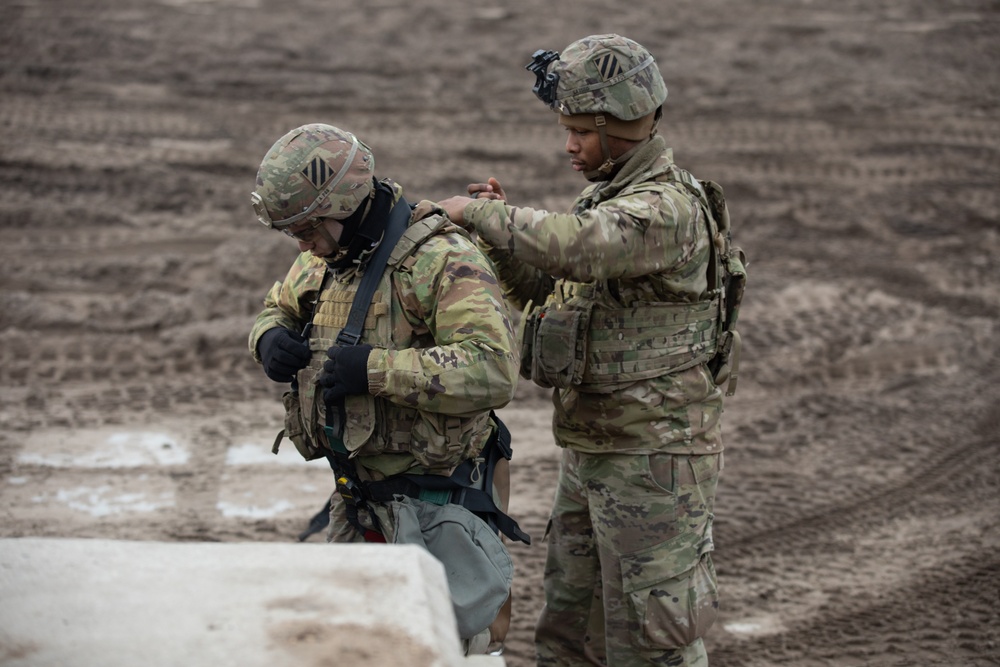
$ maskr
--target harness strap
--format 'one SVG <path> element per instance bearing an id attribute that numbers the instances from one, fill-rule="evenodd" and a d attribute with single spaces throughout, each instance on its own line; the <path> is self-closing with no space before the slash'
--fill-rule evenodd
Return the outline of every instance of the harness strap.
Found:
<path id="1" fill-rule="evenodd" d="M 411 216 L 411 208 L 402 196 L 390 212 L 381 241 L 367 264 L 352 302 L 346 324 L 335 339 L 339 346 L 354 346 L 359 344 L 363 334 L 365 319 L 394 247 L 406 230 Z M 368 499 L 356 465 L 350 459 L 341 439 L 346 418 L 344 403 L 342 400 L 328 410 L 327 440 L 332 450 L 327 453 L 327 458 L 334 473 L 337 488 L 346 504 L 346 512 L 349 523 L 365 537 L 366 541 L 385 541 L 381 535 L 364 527 L 358 518 L 358 508 L 367 508 Z M 381 529 L 377 518 L 373 512 L 368 511 L 376 528 Z"/>
<path id="2" fill-rule="evenodd" d="M 356 469 L 346 455 L 336 452 L 331 452 L 326 455 L 334 474 L 336 487 L 345 504 L 345 513 L 348 521 L 364 538 L 366 542 L 386 542 L 378 517 L 370 509 L 367 504 L 370 499 L 363 482 L 358 478 Z M 375 527 L 375 531 L 363 525 L 358 516 L 359 509 L 365 509 Z M 325 510 L 329 512 L 331 504 L 328 500 Z"/>
<path id="3" fill-rule="evenodd" d="M 400 198 L 391 212 L 381 241 L 368 263 L 354 298 L 345 326 L 338 335 L 336 341 L 340 345 L 356 345 L 360 342 L 367 313 L 390 256 L 399 240 L 407 229 L 411 214 L 411 210 L 405 199 Z"/>
<path id="4" fill-rule="evenodd" d="M 364 482 L 364 493 L 369 500 L 376 502 L 390 502 L 397 494 L 440 504 L 452 503 L 462 506 L 480 517 L 494 530 L 498 530 L 511 539 L 528 544 L 532 543 L 530 536 L 522 530 L 514 519 L 505 513 L 497 506 L 492 494 L 493 472 L 500 457 L 510 460 L 512 454 L 511 437 L 508 429 L 494 413 L 492 417 L 496 425 L 479 458 L 466 460 L 448 477 L 433 475 L 398 475 L 385 480 Z M 485 474 L 479 468 L 485 464 Z"/>
<path id="5" fill-rule="evenodd" d="M 367 264 L 352 302 L 346 323 L 334 342 L 340 346 L 355 346 L 359 344 L 363 335 L 365 321 L 373 299 L 395 245 L 406 231 L 412 211 L 405 199 L 401 197 L 390 213 L 381 241 Z M 346 419 L 344 400 L 342 399 L 328 409 L 327 441 L 333 450 L 344 449 L 342 441 Z"/>

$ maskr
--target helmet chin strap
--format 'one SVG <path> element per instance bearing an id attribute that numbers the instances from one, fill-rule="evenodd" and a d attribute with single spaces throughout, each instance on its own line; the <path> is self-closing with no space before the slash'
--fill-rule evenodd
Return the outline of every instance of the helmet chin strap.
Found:
<path id="1" fill-rule="evenodd" d="M 327 262 L 332 268 L 340 269 L 352 266 L 375 248 L 381 240 L 387 219 L 393 203 L 394 195 L 392 188 L 383 182 L 376 181 L 371 193 L 365 204 L 343 221 L 344 231 L 341 237 L 341 251 L 328 257 Z"/>
<path id="2" fill-rule="evenodd" d="M 341 249 L 339 242 L 332 237 L 325 224 L 323 224 L 316 228 L 316 234 L 323 238 L 324 241 L 328 244 L 331 249 L 327 257 L 335 257 L 340 253 Z"/>
<path id="3" fill-rule="evenodd" d="M 341 220 L 335 220 L 340 226 L 339 240 L 334 239 L 328 228 L 327 224 L 321 224 L 315 227 L 313 233 L 324 240 L 331 250 L 323 257 L 329 264 L 342 259 L 349 250 L 356 235 L 356 228 L 365 218 L 375 197 L 375 189 L 372 193 L 348 218 Z"/>
<path id="4" fill-rule="evenodd" d="M 598 131 L 602 149 L 603 161 L 596 173 L 599 175 L 598 180 L 605 180 L 602 178 L 610 175 L 615 166 L 616 162 L 611 156 L 606 126 L 606 120 L 604 114 L 595 114 L 595 121 Z"/>
<path id="5" fill-rule="evenodd" d="M 648 142 L 656 133 L 659 117 L 656 117 L 648 136 L 624 153 L 616 158 L 612 158 L 607 133 L 606 120 L 604 114 L 597 113 L 595 117 L 595 122 L 601 143 L 603 162 L 597 170 L 593 170 L 583 173 L 588 181 L 595 182 L 607 180 L 617 168 L 626 162 Z"/>

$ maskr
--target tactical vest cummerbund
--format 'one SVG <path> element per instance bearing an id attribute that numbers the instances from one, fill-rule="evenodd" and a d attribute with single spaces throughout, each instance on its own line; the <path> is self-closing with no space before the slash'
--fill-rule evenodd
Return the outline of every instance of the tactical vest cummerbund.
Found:
<path id="1" fill-rule="evenodd" d="M 696 303 L 646 303 L 627 308 L 610 308 L 593 302 L 592 286 L 575 286 L 567 301 L 551 301 L 541 308 L 531 309 L 522 320 L 522 375 L 545 387 L 572 388 L 585 392 L 608 393 L 634 382 L 673 373 L 708 361 L 716 353 L 720 303 L 718 299 Z"/>
<path id="2" fill-rule="evenodd" d="M 719 306 L 718 299 L 694 304 L 653 304 L 617 309 L 595 307 L 591 314 L 587 348 L 587 361 L 582 375 L 581 390 L 597 390 L 591 386 L 631 382 L 652 378 L 691 367 L 706 361 L 715 355 Z"/>

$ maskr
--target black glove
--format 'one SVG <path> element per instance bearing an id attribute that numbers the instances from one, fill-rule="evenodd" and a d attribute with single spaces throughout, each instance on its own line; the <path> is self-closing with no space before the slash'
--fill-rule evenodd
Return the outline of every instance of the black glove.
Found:
<path id="1" fill-rule="evenodd" d="M 372 345 L 362 345 L 341 347 L 333 346 L 327 350 L 328 361 L 324 363 L 324 369 L 318 380 L 319 384 L 324 387 L 323 396 L 324 400 L 328 405 L 348 395 L 368 393 L 368 384 L 367 361 L 372 349 Z"/>
<path id="2" fill-rule="evenodd" d="M 309 363 L 311 353 L 308 343 L 303 337 L 284 328 L 278 327 L 266 331 L 258 341 L 257 348 L 262 361 L 263 368 L 267 377 L 277 382 L 290 382 L 295 378 L 295 374 Z"/>

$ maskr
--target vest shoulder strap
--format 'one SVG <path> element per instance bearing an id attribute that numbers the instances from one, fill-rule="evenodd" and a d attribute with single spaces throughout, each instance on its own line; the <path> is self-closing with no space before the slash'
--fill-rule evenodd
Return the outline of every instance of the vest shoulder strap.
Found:
<path id="1" fill-rule="evenodd" d="M 410 205 L 401 197 L 390 213 L 381 243 L 368 263 L 352 303 L 346 324 L 336 338 L 337 345 L 357 346 L 361 339 L 366 315 L 383 274 L 397 243 L 407 230 L 411 213 Z"/>
<path id="2" fill-rule="evenodd" d="M 395 246 L 388 260 L 388 266 L 396 268 L 415 252 L 427 239 L 436 234 L 449 225 L 450 221 L 442 216 L 429 216 L 415 222 L 407 228 Z"/>

